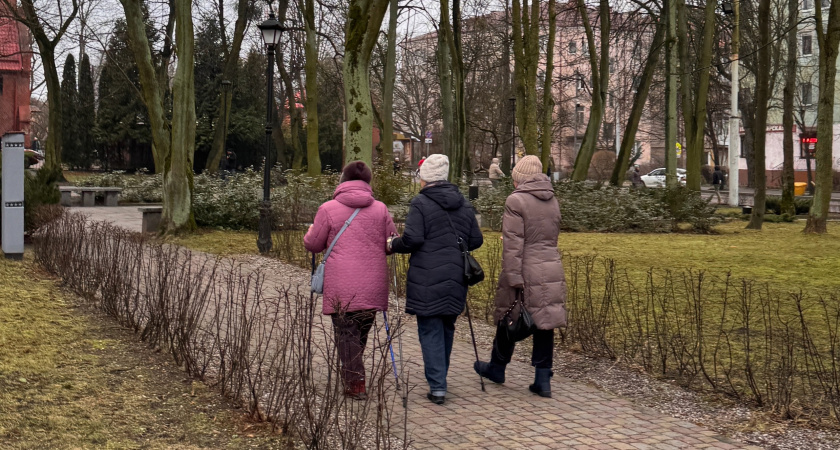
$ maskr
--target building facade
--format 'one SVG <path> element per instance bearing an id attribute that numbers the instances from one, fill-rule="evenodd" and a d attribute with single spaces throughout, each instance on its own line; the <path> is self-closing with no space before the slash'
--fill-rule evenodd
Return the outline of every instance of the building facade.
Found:
<path id="1" fill-rule="evenodd" d="M 25 132 L 25 147 L 31 148 L 30 124 L 31 118 L 31 39 L 27 29 L 22 25 L 9 17 L 0 17 L 0 135 L 10 132 Z M 8 16 L 8 14 L 0 14 L 0 16 Z"/>

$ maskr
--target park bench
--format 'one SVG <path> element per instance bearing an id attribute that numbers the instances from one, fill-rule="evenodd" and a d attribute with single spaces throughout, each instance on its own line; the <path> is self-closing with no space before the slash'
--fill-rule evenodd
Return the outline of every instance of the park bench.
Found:
<path id="1" fill-rule="evenodd" d="M 105 197 L 105 206 L 117 206 L 122 188 L 112 187 L 94 187 L 72 186 L 60 186 L 59 190 L 61 194 L 61 206 L 71 206 L 71 195 L 74 191 L 80 193 L 82 197 L 82 206 L 87 207 L 93 207 L 95 203 L 95 198 L 97 193 L 103 193 Z"/>
<path id="2" fill-rule="evenodd" d="M 162 206 L 144 206 L 137 209 L 142 213 L 142 224 L 141 228 L 143 233 L 155 233 L 159 231 L 162 213 Z"/>

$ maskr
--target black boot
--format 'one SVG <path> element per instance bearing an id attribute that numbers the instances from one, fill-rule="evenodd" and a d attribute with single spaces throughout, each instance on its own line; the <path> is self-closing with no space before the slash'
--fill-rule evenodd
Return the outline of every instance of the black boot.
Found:
<path id="1" fill-rule="evenodd" d="M 474 364 L 474 370 L 481 376 L 488 379 L 494 383 L 501 384 L 505 382 L 505 366 L 499 365 L 489 362 L 476 361 Z"/>
<path id="2" fill-rule="evenodd" d="M 530 391 L 542 397 L 551 398 L 550 378 L 554 375 L 551 369 L 543 368 L 535 368 L 535 383 L 529 386 Z"/>

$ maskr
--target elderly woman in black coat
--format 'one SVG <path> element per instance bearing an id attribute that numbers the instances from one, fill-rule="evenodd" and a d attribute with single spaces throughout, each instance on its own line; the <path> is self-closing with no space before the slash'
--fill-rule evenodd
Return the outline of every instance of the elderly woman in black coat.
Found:
<path id="1" fill-rule="evenodd" d="M 411 202 L 403 235 L 392 239 L 389 244 L 393 252 L 411 254 L 407 279 L 406 312 L 417 316 L 418 332 L 424 361 L 425 375 L 431 391 L 426 395 L 434 404 L 444 404 L 447 387 L 446 381 L 453 341 L 456 320 L 466 306 L 467 287 L 464 277 L 464 260 L 459 244 L 460 239 L 471 252 L 483 245 L 483 237 L 471 206 L 454 184 L 448 182 L 449 160 L 445 155 L 436 154 L 428 157 L 420 168 L 421 191 Z"/>

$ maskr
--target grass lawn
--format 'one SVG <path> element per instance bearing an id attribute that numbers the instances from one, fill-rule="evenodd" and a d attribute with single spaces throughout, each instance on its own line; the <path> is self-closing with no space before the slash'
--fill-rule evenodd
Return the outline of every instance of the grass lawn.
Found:
<path id="1" fill-rule="evenodd" d="M 31 263 L 13 263 L 0 258 L 0 422 L 0 449 L 23 449 L 116 448 L 124 449 L 273 448 L 281 445 L 280 438 L 244 421 L 242 413 L 229 405 L 217 394 L 200 383 L 189 381 L 180 369 L 172 364 L 168 354 L 150 351 L 131 334 L 108 319 L 76 306 L 51 280 Z"/>
<path id="2" fill-rule="evenodd" d="M 746 222 L 734 221 L 717 226 L 718 234 L 708 235 L 686 234 L 578 233 L 562 233 L 559 238 L 559 249 L 573 255 L 593 254 L 615 259 L 619 268 L 642 274 L 650 268 L 663 269 L 681 269 L 686 268 L 703 269 L 715 274 L 723 274 L 730 269 L 734 277 L 766 282 L 783 289 L 811 288 L 826 289 L 839 286 L 838 271 L 840 267 L 840 225 L 829 223 L 829 234 L 820 236 L 802 234 L 804 223 L 765 223 L 762 231 L 745 230 Z M 197 250 L 223 255 L 256 254 L 256 232 L 204 230 L 196 234 L 178 239 L 178 243 Z M 499 233 L 485 232 L 485 239 L 496 239 Z"/>

